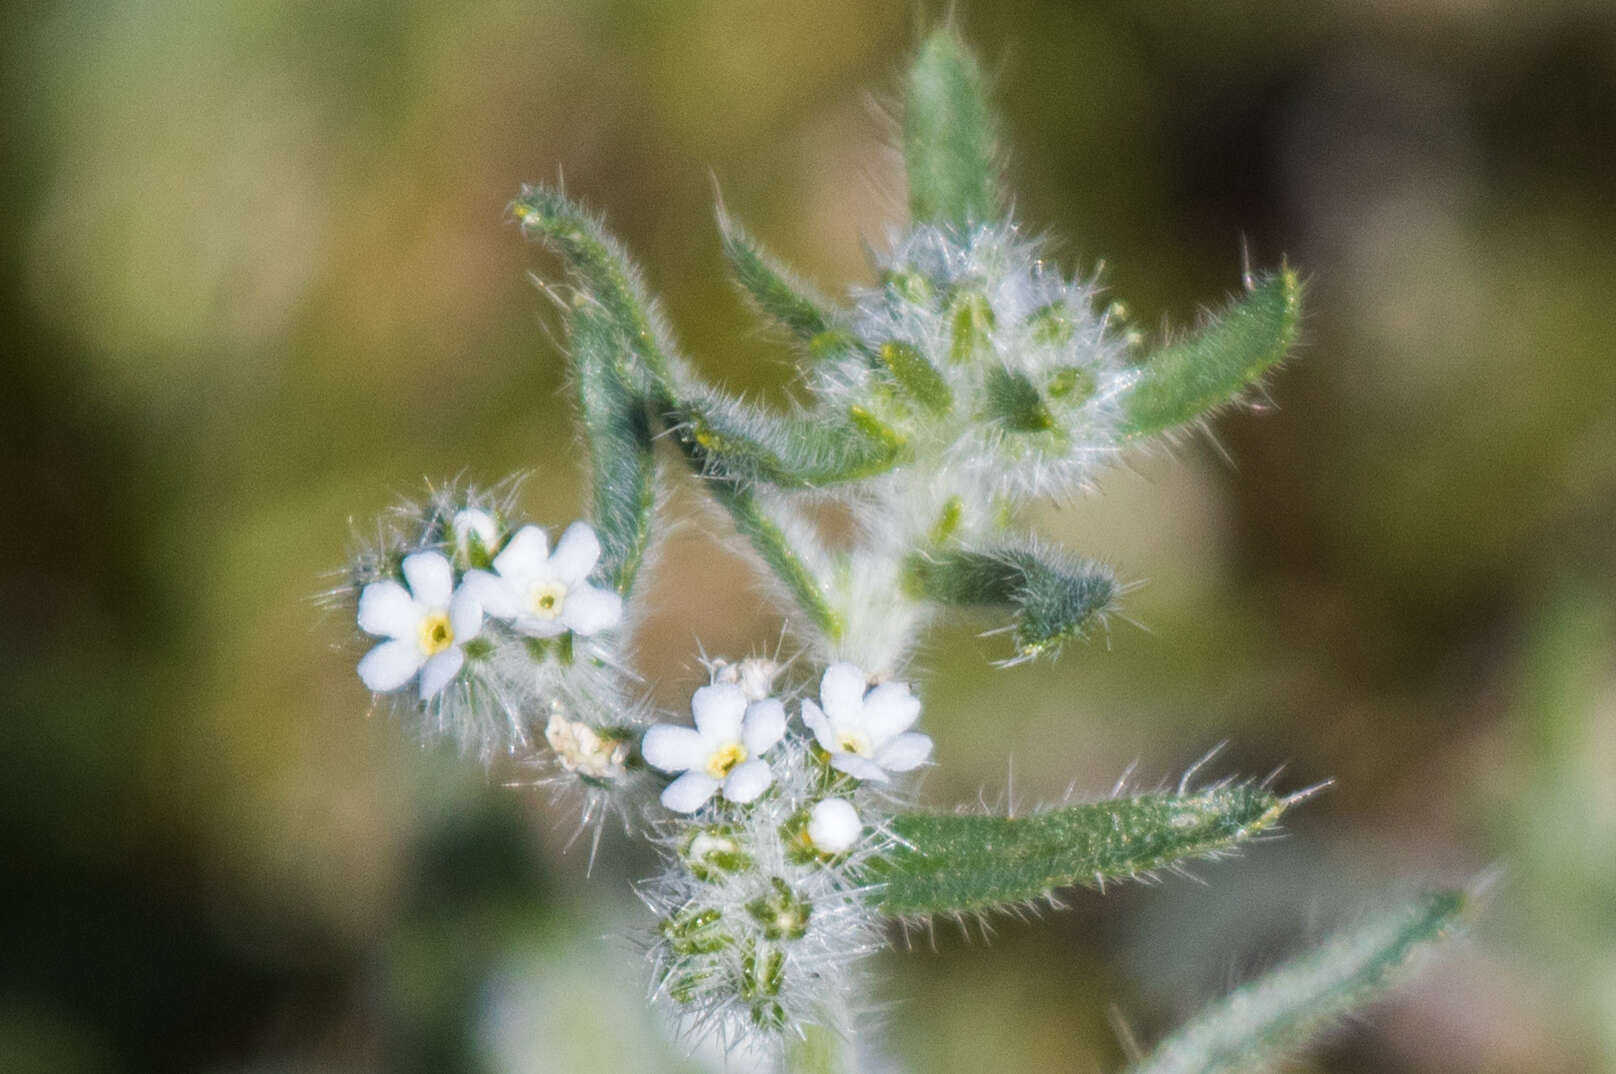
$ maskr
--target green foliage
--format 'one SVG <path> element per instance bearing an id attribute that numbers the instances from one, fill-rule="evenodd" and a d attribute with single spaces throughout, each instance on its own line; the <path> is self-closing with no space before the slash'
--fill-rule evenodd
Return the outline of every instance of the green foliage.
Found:
<path id="1" fill-rule="evenodd" d="M 975 61 L 954 33 L 943 29 L 932 34 L 923 44 L 909 71 L 903 130 L 903 147 L 908 178 L 910 214 L 914 223 L 934 223 L 961 229 L 998 220 L 1002 212 L 994 118 L 985 99 L 982 75 Z"/>
<path id="2" fill-rule="evenodd" d="M 978 550 L 965 549 L 911 557 L 907 568 L 916 589 L 929 599 L 955 606 L 984 606 L 1007 605 L 1015 609 L 1014 642 L 1019 657 L 1029 657 L 1056 652 L 1065 641 L 1080 636 L 1087 624 L 1111 606 L 1120 588 L 1109 568 L 1065 554 L 1039 549 L 1029 543 Z"/>
<path id="3" fill-rule="evenodd" d="M 707 461 L 732 478 L 784 488 L 815 488 L 868 477 L 887 471 L 903 458 L 903 441 L 852 415 L 807 411 L 768 413 L 704 387 L 672 405 L 668 415 L 680 437 L 698 445 Z"/>
<path id="4" fill-rule="evenodd" d="M 873 901 L 880 912 L 899 917 L 980 912 L 1045 897 L 1060 887 L 1132 878 L 1191 859 L 1226 852 L 1255 836 L 1272 830 L 1296 797 L 1286 798 L 1254 785 L 1236 783 L 1192 793 L 1155 793 L 1057 809 L 1021 817 L 917 813 L 899 814 L 889 823 L 897 848 L 872 866 L 872 879 L 881 882 Z"/>
<path id="5" fill-rule="evenodd" d="M 589 448 L 592 475 L 593 521 L 602 549 L 600 571 L 619 592 L 627 595 L 650 542 L 655 493 L 655 470 L 649 413 L 644 399 L 628 388 L 620 374 L 619 356 L 627 346 L 610 315 L 594 302 L 582 297 L 568 313 L 568 332 L 581 422 Z"/>
<path id="6" fill-rule="evenodd" d="M 828 304 L 771 257 L 743 228 L 721 210 L 718 217 L 723 253 L 733 278 L 763 314 L 779 323 L 798 341 L 816 352 L 822 350 L 831 338 L 849 339 L 848 330 Z"/>
<path id="7" fill-rule="evenodd" d="M 1156 434 L 1195 420 L 1213 408 L 1232 400 L 1284 357 L 1296 339 L 1300 315 L 1301 288 L 1297 275 L 1288 269 L 1252 282 L 1247 294 L 1197 333 L 1152 355 L 1138 370 L 1138 380 L 1123 399 L 1126 434 L 1136 438 Z"/>
<path id="8" fill-rule="evenodd" d="M 896 340 L 889 340 L 880 347 L 879 356 L 881 362 L 903 393 L 933 415 L 939 416 L 947 414 L 953 405 L 952 391 L 937 369 L 911 344 Z"/>
<path id="9" fill-rule="evenodd" d="M 1011 432 L 1031 433 L 1047 431 L 1054 426 L 1054 417 L 1036 385 L 1023 374 L 999 366 L 990 371 L 985 387 L 986 416 Z"/>
<path id="10" fill-rule="evenodd" d="M 556 190 L 530 185 L 512 205 L 512 212 L 527 233 L 541 238 L 566 261 L 573 284 L 599 304 L 626 345 L 617 371 L 624 384 L 648 397 L 659 397 L 667 392 L 670 378 L 668 355 L 672 350 L 654 306 L 629 258 L 597 220 Z"/>
<path id="11" fill-rule="evenodd" d="M 1383 990 L 1415 953 L 1459 924 L 1467 900 L 1463 894 L 1450 891 L 1425 895 L 1372 916 L 1354 928 L 1345 930 L 1322 946 L 1249 983 L 1209 1007 L 1159 1045 L 1152 1055 L 1132 1068 L 1129 1074 L 1224 1074 L 1261 1069 L 1307 1042 L 1311 1037 Z"/>

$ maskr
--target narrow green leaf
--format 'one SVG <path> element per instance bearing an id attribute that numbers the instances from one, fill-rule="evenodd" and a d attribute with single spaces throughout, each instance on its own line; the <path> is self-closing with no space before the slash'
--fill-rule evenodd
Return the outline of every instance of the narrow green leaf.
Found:
<path id="1" fill-rule="evenodd" d="M 604 308 L 582 295 L 568 314 L 568 334 L 581 420 L 589 450 L 592 477 L 593 523 L 602 547 L 600 570 L 617 591 L 627 595 L 649 545 L 655 496 L 655 469 L 649 412 L 645 401 L 627 388 L 620 376 L 621 354 L 629 346 Z"/>
<path id="2" fill-rule="evenodd" d="M 1135 877 L 1192 858 L 1216 855 L 1273 828 L 1287 808 L 1303 796 L 1280 797 L 1259 786 L 1235 783 L 1192 793 L 1157 793 L 1056 809 L 1020 817 L 913 813 L 896 815 L 889 825 L 898 847 L 872 866 L 872 879 L 882 884 L 873 898 L 875 909 L 894 917 L 978 912 L 1046 897 L 1059 888 Z"/>
<path id="3" fill-rule="evenodd" d="M 653 301 L 649 297 L 631 260 L 596 219 L 558 192 L 541 186 L 525 186 L 520 197 L 512 204 L 512 212 L 527 234 L 539 237 L 565 260 L 575 284 L 597 302 L 627 345 L 622 353 L 619 377 L 631 390 L 649 399 L 667 395 L 671 381 L 668 355 L 672 349 Z"/>
<path id="4" fill-rule="evenodd" d="M 1140 366 L 1136 382 L 1123 399 L 1124 434 L 1136 437 L 1151 435 L 1192 421 L 1219 405 L 1231 401 L 1283 358 L 1296 340 L 1300 317 L 1301 287 L 1296 273 L 1288 269 L 1255 281 L 1244 296 L 1198 333 L 1153 355 Z"/>
<path id="5" fill-rule="evenodd" d="M 705 476 L 704 487 L 730 515 L 739 533 L 745 537 L 815 626 L 830 639 L 839 638 L 842 628 L 841 620 L 827 600 L 823 584 L 765 501 L 767 493 L 726 472 L 722 463 L 713 458 L 699 442 L 692 438 L 681 438 L 679 444 L 692 468 Z"/>
<path id="6" fill-rule="evenodd" d="M 909 575 L 918 593 L 942 603 L 963 606 L 1010 605 L 1015 611 L 1014 641 L 1019 657 L 1028 658 L 1056 651 L 1063 643 L 1080 635 L 1092 618 L 1108 609 L 1118 594 L 1118 584 L 1109 568 L 1056 551 L 1029 546 L 1008 545 L 1003 547 L 912 556 L 908 564 Z"/>
<path id="7" fill-rule="evenodd" d="M 820 487 L 876 475 L 890 469 L 903 458 L 904 443 L 890 431 L 850 415 L 815 412 L 767 413 L 705 388 L 675 405 L 667 416 L 680 438 L 698 445 L 706 462 L 732 478 L 790 488 Z"/>
<path id="8" fill-rule="evenodd" d="M 911 216 L 915 224 L 937 224 L 962 229 L 995 221 L 1002 215 L 994 117 L 989 109 L 979 68 L 958 37 L 947 29 L 934 32 L 923 44 L 909 71 L 903 135 Z"/>
<path id="9" fill-rule="evenodd" d="M 822 354 L 838 339 L 851 346 L 852 338 L 841 318 L 827 303 L 770 256 L 741 226 L 720 209 L 718 216 L 723 252 L 733 277 L 762 313 L 785 327 L 797 341 Z"/>
<path id="10" fill-rule="evenodd" d="M 1381 992 L 1417 951 L 1452 930 L 1461 920 L 1466 900 L 1464 894 L 1449 891 L 1429 894 L 1372 916 L 1354 928 L 1344 930 L 1320 948 L 1299 957 L 1215 1002 L 1167 1039 L 1148 1058 L 1131 1068 L 1131 1074 L 1228 1074 L 1263 1068 L 1306 1043 L 1312 1036 Z"/>
<path id="11" fill-rule="evenodd" d="M 902 341 L 890 340 L 882 344 L 878 353 L 881 361 L 901 389 L 924 408 L 937 416 L 945 414 L 952 408 L 953 396 L 950 387 L 935 367 L 912 345 Z"/>

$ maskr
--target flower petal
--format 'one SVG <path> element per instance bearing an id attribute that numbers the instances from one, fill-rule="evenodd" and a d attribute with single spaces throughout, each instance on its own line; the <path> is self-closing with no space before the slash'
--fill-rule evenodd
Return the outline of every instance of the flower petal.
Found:
<path id="1" fill-rule="evenodd" d="M 570 588 L 563 602 L 560 620 L 567 628 L 582 636 L 589 636 L 613 627 L 621 621 L 623 605 L 622 599 L 617 593 L 581 583 L 574 588 Z"/>
<path id="2" fill-rule="evenodd" d="M 359 628 L 368 635 L 413 639 L 421 617 L 420 612 L 407 590 L 398 581 L 384 580 L 365 586 L 359 596 L 357 620 Z"/>
<path id="3" fill-rule="evenodd" d="M 822 853 L 834 855 L 842 853 L 854 845 L 862 831 L 862 825 L 856 810 L 852 804 L 841 798 L 830 798 L 817 803 L 811 812 L 808 828 L 808 836 L 814 847 Z"/>
<path id="4" fill-rule="evenodd" d="M 601 548 L 594 529 L 588 523 L 580 521 L 570 525 L 559 541 L 554 552 L 549 558 L 549 567 L 554 576 L 570 587 L 581 584 L 594 568 L 601 554 Z"/>
<path id="5" fill-rule="evenodd" d="M 663 790 L 660 799 L 665 807 L 678 813 L 693 813 L 702 807 L 720 787 L 719 782 L 701 772 L 686 772 Z"/>
<path id="6" fill-rule="evenodd" d="M 520 633 L 532 637 L 553 637 L 567 632 L 568 627 L 559 619 L 544 618 L 526 615 L 520 615 L 513 620 L 513 625 Z"/>
<path id="7" fill-rule="evenodd" d="M 464 664 L 464 652 L 456 647 L 451 647 L 429 658 L 420 668 L 420 696 L 423 701 L 432 698 L 451 682 Z"/>
<path id="8" fill-rule="evenodd" d="M 911 770 L 928 761 L 934 744 L 928 735 L 911 732 L 898 735 L 877 749 L 872 759 L 886 771 L 902 772 Z"/>
<path id="9" fill-rule="evenodd" d="M 402 565 L 403 573 L 415 600 L 430 608 L 439 609 L 446 607 L 450 600 L 454 588 L 453 571 L 449 562 L 439 551 L 418 552 L 404 558 Z"/>
<path id="10" fill-rule="evenodd" d="M 738 740 L 747 704 L 743 691 L 735 684 L 721 683 L 698 688 L 692 696 L 691 707 L 696 727 L 707 741 L 715 744 Z"/>
<path id="11" fill-rule="evenodd" d="M 656 724 L 646 731 L 642 741 L 642 754 L 647 762 L 657 768 L 670 773 L 700 768 L 705 766 L 710 749 L 701 735 L 693 729 L 676 725 Z"/>
<path id="12" fill-rule="evenodd" d="M 385 693 L 399 688 L 412 678 L 423 661 L 419 645 L 412 641 L 390 640 L 373 647 L 359 663 L 357 673 L 366 687 L 377 693 Z"/>
<path id="13" fill-rule="evenodd" d="M 865 673 L 853 664 L 844 662 L 831 665 L 823 674 L 820 691 L 820 699 L 824 709 L 836 726 L 857 725 L 867 684 Z"/>
<path id="14" fill-rule="evenodd" d="M 500 619 L 512 619 L 521 613 L 521 604 L 513 588 L 501 577 L 482 570 L 470 570 L 464 575 L 460 589 L 474 597 L 485 614 Z"/>
<path id="15" fill-rule="evenodd" d="M 741 734 L 743 743 L 749 754 L 754 757 L 760 756 L 780 741 L 784 734 L 786 722 L 786 716 L 783 704 L 778 699 L 771 698 L 753 702 L 746 707 Z"/>
<path id="16" fill-rule="evenodd" d="M 477 636 L 482 627 L 483 613 L 481 603 L 464 583 L 455 593 L 449 604 L 450 623 L 453 634 L 453 645 L 458 648 Z"/>
<path id="17" fill-rule="evenodd" d="M 909 729 L 919 717 L 921 709 L 920 699 L 911 694 L 907 683 L 889 682 L 875 687 L 864 699 L 863 728 L 873 742 L 879 744 Z"/>
<path id="18" fill-rule="evenodd" d="M 723 790 L 725 798 L 733 802 L 744 804 L 753 801 L 765 791 L 773 781 L 773 774 L 767 762 L 754 758 L 735 766 L 729 773 L 725 780 Z"/>
<path id="19" fill-rule="evenodd" d="M 835 752 L 836 746 L 834 730 L 829 720 L 820 708 L 812 700 L 804 699 L 801 706 L 801 718 L 803 723 L 813 734 L 818 744 L 828 752 Z"/>
<path id="20" fill-rule="evenodd" d="M 511 537 L 503 550 L 493 559 L 493 567 L 498 574 L 507 579 L 529 579 L 548 576 L 548 538 L 544 530 L 536 526 L 530 525 L 524 527 Z"/>
<path id="21" fill-rule="evenodd" d="M 878 765 L 871 760 L 852 753 L 838 752 L 831 755 L 831 766 L 857 779 L 885 783 L 889 781 L 887 773 Z"/>

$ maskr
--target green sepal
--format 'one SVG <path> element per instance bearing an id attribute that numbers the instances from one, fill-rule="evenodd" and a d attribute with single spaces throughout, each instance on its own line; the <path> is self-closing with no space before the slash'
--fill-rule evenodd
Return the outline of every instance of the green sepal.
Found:
<path id="1" fill-rule="evenodd" d="M 1285 356 L 1298 336 L 1302 289 L 1295 271 L 1285 270 L 1253 280 L 1246 294 L 1195 334 L 1152 355 L 1137 369 L 1137 379 L 1122 399 L 1124 436 L 1148 436 L 1191 422 L 1219 405 L 1230 402 Z"/>
<path id="2" fill-rule="evenodd" d="M 903 459 L 903 442 L 891 436 L 878 434 L 872 426 L 851 416 L 810 411 L 781 414 L 768 413 L 709 389 L 703 389 L 674 404 L 667 416 L 678 437 L 699 447 L 708 461 L 733 478 L 788 488 L 820 487 L 882 474 Z"/>
<path id="3" fill-rule="evenodd" d="M 1034 433 L 1047 431 L 1055 425 L 1055 419 L 1039 388 L 1024 374 L 1001 367 L 994 367 L 988 374 L 984 388 L 984 408 L 987 417 L 1009 431 L 1021 433 Z"/>
<path id="4" fill-rule="evenodd" d="M 1062 808 L 1018 817 L 916 813 L 899 814 L 889 822 L 896 848 L 870 865 L 871 879 L 881 884 L 871 901 L 878 912 L 901 917 L 983 912 L 1050 896 L 1055 889 L 1137 877 L 1188 859 L 1216 855 L 1274 828 L 1284 811 L 1302 796 L 1282 797 L 1254 784 L 1231 784 L 1192 793 L 1157 793 Z"/>
<path id="5" fill-rule="evenodd" d="M 559 192 L 542 186 L 526 186 L 510 210 L 527 234 L 540 238 L 566 261 L 573 284 L 597 302 L 625 345 L 617 360 L 617 375 L 632 392 L 649 399 L 665 397 L 671 382 L 668 356 L 673 350 L 655 306 L 644 287 L 631 260 L 597 220 Z"/>
<path id="6" fill-rule="evenodd" d="M 899 340 L 888 340 L 879 347 L 878 358 L 901 390 L 933 415 L 946 415 L 953 407 L 953 394 L 946 380 L 915 346 Z"/>
<path id="7" fill-rule="evenodd" d="M 832 353 L 851 344 L 852 338 L 839 315 L 823 300 L 773 258 L 738 224 L 720 209 L 718 217 L 723 253 L 733 278 L 762 312 L 788 330 L 795 339 L 817 354 Z"/>
<path id="8" fill-rule="evenodd" d="M 568 334 L 581 421 L 589 451 L 593 502 L 592 521 L 602 549 L 599 572 L 619 593 L 628 594 L 650 543 L 655 497 L 655 465 L 650 417 L 646 401 L 625 384 L 620 374 L 622 354 L 628 345 L 617 325 L 602 306 L 582 295 L 568 314 Z"/>
<path id="9" fill-rule="evenodd" d="M 1055 652 L 1065 642 L 1081 635 L 1088 623 L 1111 607 L 1120 587 L 1109 567 L 1030 545 L 1007 545 L 984 549 L 970 549 L 912 556 L 907 565 L 912 586 L 918 594 L 941 603 L 959 606 L 1007 605 L 1015 609 L 1014 644 L 1021 659 Z"/>
<path id="10" fill-rule="evenodd" d="M 922 45 L 908 73 L 903 129 L 903 146 L 908 179 L 910 212 L 914 224 L 937 224 L 962 230 L 998 220 L 1002 215 L 994 117 L 989 109 L 980 69 L 955 33 L 946 29 L 933 32 Z"/>
<path id="11" fill-rule="evenodd" d="M 1161 1043 L 1149 1057 L 1130 1068 L 1130 1074 L 1228 1074 L 1265 1068 L 1305 1044 L 1312 1037 L 1381 992 L 1418 951 L 1460 925 L 1467 900 L 1461 892 L 1448 891 L 1428 894 L 1370 916 L 1356 926 L 1339 932 L 1322 946 L 1283 965 L 1216 1001 Z"/>

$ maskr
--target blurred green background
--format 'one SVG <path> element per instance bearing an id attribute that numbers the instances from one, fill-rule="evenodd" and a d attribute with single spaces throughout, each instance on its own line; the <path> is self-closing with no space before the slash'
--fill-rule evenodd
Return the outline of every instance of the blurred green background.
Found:
<path id="1" fill-rule="evenodd" d="M 702 1068 L 665 1044 L 640 1004 L 643 970 L 625 931 L 648 924 L 628 885 L 650 867 L 643 852 L 609 832 L 593 877 L 544 797 L 404 739 L 356 682 L 347 623 L 312 602 L 372 514 L 422 481 L 533 470 L 523 504 L 550 525 L 577 516 L 581 476 L 549 313 L 523 275 L 556 270 L 501 215 L 521 181 L 564 178 L 634 250 L 702 368 L 736 388 L 777 394 L 790 373 L 724 280 L 710 216 L 714 184 L 753 231 L 832 294 L 870 277 L 860 240 L 881 244 L 904 204 L 891 115 L 905 54 L 929 19 L 913 2 L 401 2 L 19 4 L 1 17 L 4 392 L 3 729 L 0 745 L 0 1068 L 9 1071 L 676 1071 Z M 1326 1072 L 1616 1071 L 1616 13 L 1602 0 L 1001 2 L 957 14 L 999 88 L 1020 215 L 1072 269 L 1096 266 L 1143 326 L 1182 325 L 1237 286 L 1242 262 L 1291 261 L 1312 281 L 1304 351 L 1272 383 L 1269 404 L 1105 476 L 1096 495 L 1038 514 L 1043 530 L 1148 581 L 1107 635 L 1051 664 L 990 674 L 1003 642 L 964 622 L 933 637 L 919 663 L 940 762 L 921 792 L 931 804 L 1104 793 L 1132 760 L 1148 787 L 1228 738 L 1213 774 L 1286 772 L 1283 786 L 1338 779 L 1276 842 L 1161 885 L 1071 896 L 1072 909 L 968 943 L 955 931 L 877 961 L 884 1050 L 907 1071 L 1107 1071 L 1124 1061 L 1108 1009 L 1147 1043 L 1208 998 L 1390 893 L 1502 869 L 1476 933 L 1296 1068 Z M 700 677 L 694 648 L 735 655 L 777 636 L 779 619 L 695 524 L 669 537 L 637 648 L 657 699 L 676 709 Z"/>

